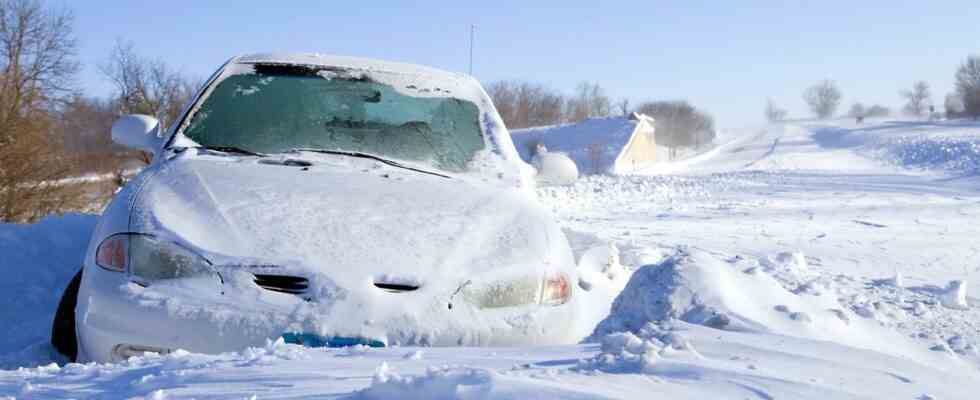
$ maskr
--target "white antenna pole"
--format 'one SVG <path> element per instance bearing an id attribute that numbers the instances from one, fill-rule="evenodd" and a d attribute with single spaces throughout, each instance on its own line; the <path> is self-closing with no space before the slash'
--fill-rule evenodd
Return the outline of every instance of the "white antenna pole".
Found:
<path id="1" fill-rule="evenodd" d="M 475 24 L 471 24 L 470 36 L 469 67 L 469 75 L 473 75 L 473 54 L 474 40 L 475 28 Z"/>

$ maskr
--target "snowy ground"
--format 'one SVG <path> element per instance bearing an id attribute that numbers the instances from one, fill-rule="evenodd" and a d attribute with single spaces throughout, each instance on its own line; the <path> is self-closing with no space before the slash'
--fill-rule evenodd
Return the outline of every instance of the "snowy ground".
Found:
<path id="1" fill-rule="evenodd" d="M 649 398 L 653 393 L 678 398 L 846 398 L 969 399 L 980 390 L 980 300 L 968 295 L 980 287 L 978 234 L 980 225 L 980 125 L 956 121 L 935 123 L 874 121 L 858 126 L 848 123 L 794 123 L 729 135 L 713 151 L 634 176 L 586 178 L 572 186 L 539 190 L 543 202 L 560 218 L 576 250 L 592 305 L 582 316 L 597 321 L 596 331 L 584 344 L 526 348 L 386 348 L 309 349 L 278 343 L 225 355 L 176 354 L 140 357 L 114 365 L 57 365 L 46 344 L 47 324 L 61 290 L 76 267 L 95 217 L 86 216 L 53 217 L 32 226 L 0 225 L 0 264 L 8 277 L 0 282 L 6 335 L 0 341 L 0 398 L 307 398 Z M 964 280 L 967 298 L 945 288 L 951 280 Z"/>

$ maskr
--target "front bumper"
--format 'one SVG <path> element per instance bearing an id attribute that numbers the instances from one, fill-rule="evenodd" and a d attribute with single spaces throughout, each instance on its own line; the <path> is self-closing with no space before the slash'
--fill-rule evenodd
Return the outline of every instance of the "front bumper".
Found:
<path id="1" fill-rule="evenodd" d="M 351 290 L 341 296 L 320 302 L 308 301 L 308 297 L 262 289 L 249 279 L 226 279 L 225 283 L 202 280 L 181 282 L 163 290 L 153 287 L 142 287 L 127 280 L 124 275 L 95 268 L 86 269 L 76 313 L 81 361 L 116 362 L 142 350 L 160 352 L 182 349 L 202 353 L 216 353 L 238 351 L 251 346 L 260 346 L 281 336 L 289 342 L 311 346 L 378 345 L 467 346 L 501 346 L 574 342 L 578 339 L 570 335 L 576 300 L 561 306 L 527 306 L 480 310 L 452 298 L 452 292 L 421 290 L 403 293 L 384 292 L 372 286 L 363 290 Z"/>

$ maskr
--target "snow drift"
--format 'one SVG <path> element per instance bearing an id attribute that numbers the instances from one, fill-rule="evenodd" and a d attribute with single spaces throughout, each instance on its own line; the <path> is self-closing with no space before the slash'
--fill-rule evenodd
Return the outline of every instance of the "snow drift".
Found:
<path id="1" fill-rule="evenodd" d="M 839 315 L 846 315 L 833 296 L 801 296 L 790 292 L 760 267 L 750 266 L 740 270 L 737 262 L 726 262 L 701 250 L 687 249 L 659 264 L 645 266 L 637 271 L 614 303 L 609 316 L 596 327 L 593 338 L 600 338 L 606 334 L 623 331 L 637 332 L 650 322 L 658 323 L 675 319 L 716 328 L 735 331 L 798 333 L 806 332 L 808 336 L 819 336 L 819 331 L 847 329 L 848 321 Z"/>

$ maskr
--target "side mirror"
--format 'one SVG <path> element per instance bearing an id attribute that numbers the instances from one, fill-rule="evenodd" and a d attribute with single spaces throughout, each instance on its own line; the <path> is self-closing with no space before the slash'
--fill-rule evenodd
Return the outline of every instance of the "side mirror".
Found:
<path id="1" fill-rule="evenodd" d="M 111 129 L 111 137 L 114 142 L 132 149 L 145 151 L 155 155 L 162 144 L 162 139 L 160 136 L 160 125 L 157 119 L 153 117 L 145 115 L 126 115 L 117 120 L 113 125 Z"/>

